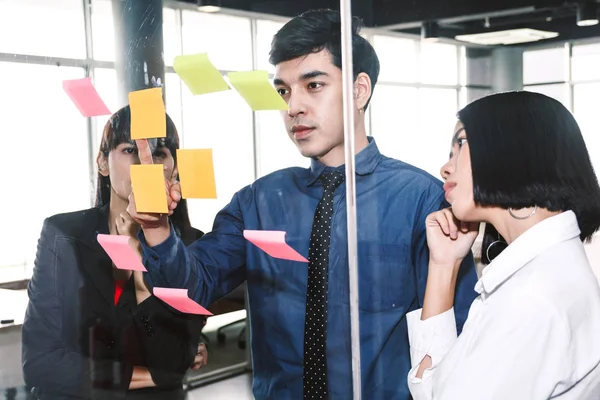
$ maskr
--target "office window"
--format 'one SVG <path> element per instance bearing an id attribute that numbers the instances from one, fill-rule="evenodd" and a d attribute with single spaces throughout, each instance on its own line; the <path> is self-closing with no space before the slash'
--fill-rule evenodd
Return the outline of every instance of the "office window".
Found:
<path id="1" fill-rule="evenodd" d="M 118 88 L 116 69 L 95 68 L 93 77 L 94 85 L 99 94 L 111 112 L 114 113 L 120 109 L 120 108 L 126 104 L 119 104 L 118 97 L 119 86 Z M 92 120 L 95 131 L 93 147 L 96 152 L 99 148 L 100 142 L 102 137 L 103 129 L 110 116 L 103 116 L 93 117 Z"/>
<path id="2" fill-rule="evenodd" d="M 378 85 L 374 93 L 371 107 L 372 119 L 371 124 L 372 130 L 371 134 L 375 139 L 381 154 L 413 164 L 419 161 L 420 147 L 420 136 L 416 134 L 418 130 L 418 101 L 418 88 Z"/>
<path id="3" fill-rule="evenodd" d="M 453 89 L 437 89 L 423 88 L 419 90 L 419 129 L 417 133 L 420 137 L 421 143 L 420 149 L 423 149 L 417 166 L 425 170 L 434 176 L 440 178 L 439 172 L 441 167 L 447 160 L 455 125 L 457 121 L 456 114 L 458 110 L 457 99 L 457 91 Z"/>
<path id="4" fill-rule="evenodd" d="M 188 90 L 176 73 L 165 73 L 165 84 L 164 88 L 165 94 L 165 104 L 167 112 L 175 124 L 180 135 L 180 142 L 181 140 L 181 132 L 183 127 L 182 102 L 182 90 Z M 181 147 L 186 145 L 182 142 L 181 142 Z"/>
<path id="5" fill-rule="evenodd" d="M 578 84 L 574 86 L 574 115 L 580 127 L 597 176 L 600 176 L 600 114 L 598 111 L 598 104 L 600 104 L 600 83 L 591 83 L 587 84 Z"/>
<path id="6" fill-rule="evenodd" d="M 282 117 L 278 111 L 262 111 L 256 113 L 256 127 L 258 138 L 258 149 L 257 153 L 258 171 L 259 178 L 260 177 L 281 169 L 295 166 L 306 167 L 310 166 L 310 159 L 303 157 L 292 140 L 288 136 Z"/>
<path id="7" fill-rule="evenodd" d="M 182 91 L 183 123 L 180 133 L 183 139 L 184 147 L 188 149 L 199 148 L 212 148 L 218 199 L 192 199 L 188 201 L 191 221 L 193 226 L 206 232 L 212 231 L 212 224 L 217 213 L 223 207 L 231 200 L 233 194 L 254 181 L 254 154 L 252 128 L 252 111 L 244 100 L 233 91 L 218 92 L 200 96 L 194 96 L 185 87 Z"/>
<path id="8" fill-rule="evenodd" d="M 561 102 L 567 109 L 571 109 L 569 92 L 570 90 L 568 83 L 562 83 L 560 84 L 539 85 L 529 86 L 525 86 L 524 89 L 531 92 L 540 93 L 546 95 L 555 99 Z"/>
<path id="9" fill-rule="evenodd" d="M 400 87 L 381 85 L 375 93 L 373 107 L 372 133 L 376 140 L 380 151 L 385 155 L 408 163 L 418 167 L 438 177 L 440 167 L 446 162 L 454 126 L 456 122 L 457 102 L 457 92 L 453 89 L 440 89 Z"/>
<path id="10" fill-rule="evenodd" d="M 172 66 L 175 57 L 182 54 L 182 43 L 179 23 L 178 22 L 180 12 L 181 11 L 169 8 L 163 8 L 163 33 L 164 63 L 168 66 Z"/>
<path id="11" fill-rule="evenodd" d="M 526 85 L 540 83 L 561 82 L 568 81 L 567 66 L 567 55 L 565 47 L 525 51 L 523 55 L 523 83 Z"/>
<path id="12" fill-rule="evenodd" d="M 387 81 L 392 82 L 415 82 L 417 77 L 417 50 L 416 41 L 412 39 L 378 35 L 374 35 L 372 39 L 372 43 L 380 62 L 380 70 L 379 81 L 383 82 Z"/>
<path id="13" fill-rule="evenodd" d="M 184 54 L 191 54 L 207 52 L 212 63 L 217 69 L 235 71 L 252 69 L 252 53 L 250 23 L 248 18 L 188 11 L 184 10 L 182 14 L 183 50 Z"/>
<path id="14" fill-rule="evenodd" d="M 593 43 L 595 44 L 579 45 L 572 46 L 572 81 L 600 80 L 600 43 Z"/>
<path id="15" fill-rule="evenodd" d="M 0 108 L 6 113 L 0 135 L 2 143 L 14 143 L 10 151 L 4 153 L 4 167 L 0 173 L 2 181 L 10 184 L 10 196 L 0 196 L 0 208 L 6 211 L 3 216 L 2 226 L 11 229 L 0 229 L 0 243 L 11 244 L 3 247 L 0 253 L 0 281 L 10 281 L 23 278 L 31 274 L 38 239 L 44 219 L 54 214 L 90 207 L 91 192 L 86 121 L 62 89 L 62 80 L 82 78 L 84 73 L 83 69 L 51 66 L 0 62 L 0 76 L 10 78 L 3 81 Z M 71 190 L 65 190 L 65 181 Z"/>
<path id="16" fill-rule="evenodd" d="M 112 0 L 92 0 L 91 14 L 92 30 L 92 38 L 93 58 L 97 60 L 108 61 L 115 61 L 115 36 L 112 9 Z"/>
<path id="17" fill-rule="evenodd" d="M 428 84 L 453 85 L 458 84 L 459 75 L 458 72 L 458 50 L 456 45 L 440 43 L 434 43 L 422 41 L 420 49 L 419 74 L 419 81 Z"/>
<path id="18" fill-rule="evenodd" d="M 275 67 L 269 63 L 269 54 L 273 37 L 285 23 L 267 20 L 256 20 L 256 35 L 257 69 L 270 71 L 269 72 L 274 74 Z"/>
<path id="19" fill-rule="evenodd" d="M 83 59 L 86 55 L 83 9 L 81 0 L 54 0 L 50 1 L 38 0 L 1 0 L 0 5 L 0 52 L 33 55 Z"/>

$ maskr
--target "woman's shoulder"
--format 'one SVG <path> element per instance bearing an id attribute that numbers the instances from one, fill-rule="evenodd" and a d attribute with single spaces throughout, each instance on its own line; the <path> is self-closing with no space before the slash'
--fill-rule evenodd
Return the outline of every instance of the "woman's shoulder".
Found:
<path id="1" fill-rule="evenodd" d="M 94 208 L 96 207 L 87 209 L 55 214 L 45 219 L 43 224 L 42 233 L 51 231 L 58 232 L 64 235 L 77 237 L 80 236 L 83 231 L 96 230 L 99 222 L 101 219 L 103 214 L 101 208 Z"/>

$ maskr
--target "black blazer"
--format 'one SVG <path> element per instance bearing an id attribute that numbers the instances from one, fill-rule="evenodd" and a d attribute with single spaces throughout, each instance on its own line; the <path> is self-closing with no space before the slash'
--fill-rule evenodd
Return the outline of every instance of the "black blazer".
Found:
<path id="1" fill-rule="evenodd" d="M 29 302 L 22 330 L 22 355 L 24 379 L 37 397 L 44 400 L 75 399 L 173 399 L 184 398 L 182 381 L 196 354 L 201 330 L 205 321 L 204 317 L 178 313 L 153 296 L 137 305 L 133 276 L 127 283 L 116 307 L 114 303 L 114 282 L 112 272 L 112 262 L 97 240 L 97 233 L 108 233 L 108 207 L 56 215 L 45 220 L 38 246 L 33 275 L 28 287 Z M 157 388 L 128 391 L 134 366 L 144 366 L 149 369 Z M 195 231 L 197 238 L 203 234 L 199 231 Z"/>

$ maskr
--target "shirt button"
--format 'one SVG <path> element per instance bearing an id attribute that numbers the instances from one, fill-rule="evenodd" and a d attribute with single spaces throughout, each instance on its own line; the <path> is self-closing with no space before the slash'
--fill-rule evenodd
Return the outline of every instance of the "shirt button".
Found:
<path id="1" fill-rule="evenodd" d="M 158 256 L 157 256 L 153 254 L 152 256 L 151 254 L 151 257 L 154 261 L 158 261 L 159 260 Z"/>

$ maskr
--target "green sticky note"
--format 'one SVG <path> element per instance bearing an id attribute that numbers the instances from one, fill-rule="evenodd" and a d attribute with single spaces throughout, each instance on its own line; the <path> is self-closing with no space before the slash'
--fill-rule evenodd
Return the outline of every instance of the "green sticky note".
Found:
<path id="1" fill-rule="evenodd" d="M 210 61 L 206 52 L 201 54 L 177 56 L 174 60 L 173 67 L 176 72 L 194 95 L 198 95 L 228 90 L 231 89 L 219 71 L 213 65 Z"/>
<path id="2" fill-rule="evenodd" d="M 259 70 L 258 71 L 236 72 L 229 72 L 228 77 L 231 84 L 245 100 L 254 111 L 263 110 L 287 110 L 288 106 L 268 80 L 268 71 Z"/>

